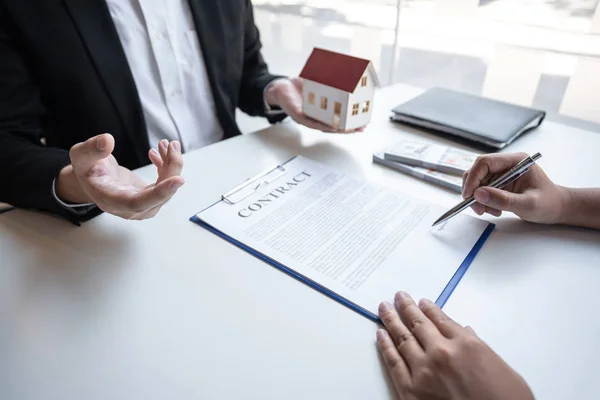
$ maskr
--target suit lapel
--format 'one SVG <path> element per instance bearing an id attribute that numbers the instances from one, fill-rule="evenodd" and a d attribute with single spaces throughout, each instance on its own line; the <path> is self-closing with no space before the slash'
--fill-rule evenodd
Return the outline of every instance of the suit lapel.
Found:
<path id="1" fill-rule="evenodd" d="M 219 70 L 216 68 L 218 60 L 224 52 L 220 47 L 223 42 L 220 36 L 223 32 L 222 25 L 223 24 L 219 1 L 209 1 L 189 0 L 190 8 L 195 25 L 202 51 L 203 56 L 211 84 L 217 80 L 219 76 Z M 213 93 L 215 88 L 213 87 Z"/>
<path id="2" fill-rule="evenodd" d="M 235 105 L 231 104 L 231 100 L 223 93 L 223 87 L 226 86 L 228 77 L 227 72 L 228 59 L 226 49 L 222 47 L 226 41 L 224 27 L 228 26 L 224 19 L 224 14 L 221 9 L 223 6 L 220 0 L 188 0 L 193 19 L 195 24 L 210 85 L 217 110 L 217 115 L 220 121 L 225 134 L 225 138 L 232 137 L 240 132 L 232 116 L 231 109 L 235 109 Z"/>
<path id="3" fill-rule="evenodd" d="M 149 147 L 145 124 L 139 97 L 131 71 L 117 32 L 105 1 L 101 0 L 63 0 L 68 11 L 80 35 L 114 105 L 121 118 L 125 130 L 134 145 L 140 163 L 147 163 L 146 153 Z"/>

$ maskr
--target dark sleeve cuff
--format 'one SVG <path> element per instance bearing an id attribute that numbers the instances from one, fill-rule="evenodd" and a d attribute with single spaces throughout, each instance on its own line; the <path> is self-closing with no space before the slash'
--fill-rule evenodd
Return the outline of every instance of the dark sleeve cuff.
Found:
<path id="1" fill-rule="evenodd" d="M 47 172 L 43 174 L 43 182 L 48 182 L 47 189 L 47 193 L 45 193 L 47 207 L 40 208 L 40 211 L 50 212 L 66 219 L 78 226 L 83 222 L 91 219 L 103 212 L 95 205 L 88 205 L 81 207 L 66 207 L 60 202 L 55 194 L 54 187 L 55 180 L 61 170 L 65 167 L 70 164 L 70 159 L 67 151 L 52 158 L 52 168 L 49 168 Z"/>
<path id="2" fill-rule="evenodd" d="M 64 210 L 59 214 L 74 224 L 80 226 L 82 221 L 83 222 L 87 221 L 97 216 L 103 212 L 96 205 L 87 206 L 74 208 L 66 208 L 61 206 Z"/>
<path id="3" fill-rule="evenodd" d="M 86 221 L 100 214 L 101 210 L 94 204 L 71 205 L 67 204 L 59 199 L 56 193 L 55 182 L 56 184 L 56 176 L 52 183 L 51 191 L 54 201 L 67 213 L 63 215 L 69 220 L 75 224 L 79 226 L 81 222 Z"/>

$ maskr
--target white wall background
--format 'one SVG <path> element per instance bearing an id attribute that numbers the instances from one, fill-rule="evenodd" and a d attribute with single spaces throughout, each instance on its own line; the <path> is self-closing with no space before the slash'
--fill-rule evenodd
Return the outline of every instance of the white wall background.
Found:
<path id="1" fill-rule="evenodd" d="M 494 0 L 253 0 L 257 25 L 262 34 L 263 54 L 274 74 L 298 76 L 312 49 L 317 46 L 369 59 L 374 63 L 384 86 L 400 82 L 423 88 L 438 86 L 478 95 L 489 95 L 484 89 L 512 87 L 511 102 L 523 103 L 523 99 L 530 99 L 530 106 L 547 110 L 549 120 L 600 132 L 600 127 L 591 120 L 581 119 L 581 113 L 561 114 L 574 108 L 562 104 L 573 89 L 566 89 L 584 77 L 570 78 L 587 69 L 575 68 L 582 57 L 600 58 L 600 35 L 592 33 L 600 33 L 600 3 L 596 0 Z M 507 47 L 542 54 L 543 63 L 536 62 L 523 68 L 513 68 L 514 61 L 508 52 L 501 50 Z M 250 132 L 269 126 L 265 119 L 248 117 L 238 112 L 238 122 L 243 132 Z M 589 85 L 585 91 L 576 91 L 581 103 L 592 103 L 596 98 L 594 85 Z M 526 81 L 526 85 L 513 84 L 515 78 Z"/>

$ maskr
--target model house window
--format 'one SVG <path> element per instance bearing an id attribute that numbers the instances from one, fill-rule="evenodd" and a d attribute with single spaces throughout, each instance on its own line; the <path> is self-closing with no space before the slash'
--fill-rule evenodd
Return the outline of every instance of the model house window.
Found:
<path id="1" fill-rule="evenodd" d="M 365 76 L 361 78 L 361 86 L 363 87 L 367 86 L 367 76 Z"/>
<path id="2" fill-rule="evenodd" d="M 359 104 L 357 103 L 355 104 L 353 104 L 352 113 L 353 117 L 354 116 L 359 114 Z"/>
<path id="3" fill-rule="evenodd" d="M 334 105 L 334 114 L 340 115 L 341 113 L 341 103 L 337 102 L 335 102 Z"/>
<path id="4" fill-rule="evenodd" d="M 325 110 L 327 109 L 328 101 L 328 99 L 326 97 L 322 96 L 320 102 L 320 107 Z"/>
<path id="5" fill-rule="evenodd" d="M 308 102 L 310 105 L 314 105 L 315 103 L 315 93 L 313 92 L 309 92 L 308 97 Z"/>
<path id="6" fill-rule="evenodd" d="M 365 101 L 367 102 L 363 103 L 362 112 L 365 113 L 369 112 L 370 102 L 371 101 Z"/>

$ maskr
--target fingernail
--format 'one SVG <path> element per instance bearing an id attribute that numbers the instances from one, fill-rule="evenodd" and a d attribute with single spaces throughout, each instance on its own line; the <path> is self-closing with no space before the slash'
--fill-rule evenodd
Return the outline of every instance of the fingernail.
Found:
<path id="1" fill-rule="evenodd" d="M 403 291 L 399 291 L 401 292 L 396 293 L 395 300 L 397 302 L 401 301 L 401 300 L 410 298 L 410 295 L 407 293 Z"/>
<path id="2" fill-rule="evenodd" d="M 383 329 L 378 329 L 376 335 L 378 341 L 384 341 L 388 336 L 387 332 Z"/>
<path id="3" fill-rule="evenodd" d="M 432 305 L 432 302 L 428 299 L 421 299 L 419 302 L 419 307 L 426 307 Z"/>
<path id="4" fill-rule="evenodd" d="M 97 150 L 102 151 L 103 151 L 106 149 L 107 145 L 107 140 L 106 135 L 103 134 L 97 138 L 96 143 Z"/>
<path id="5" fill-rule="evenodd" d="M 488 192 L 485 190 L 481 189 L 477 189 L 474 194 L 475 199 L 480 203 L 483 204 L 487 204 L 489 201 L 490 196 Z"/>
<path id="6" fill-rule="evenodd" d="M 153 154 L 158 156 L 159 154 L 157 150 L 153 148 L 151 149 L 151 153 L 153 153 Z"/>
<path id="7" fill-rule="evenodd" d="M 173 150 L 177 151 L 175 152 L 179 152 L 181 151 L 181 147 L 179 142 L 178 141 L 174 141 L 173 143 L 172 141 Z"/>
<path id="8" fill-rule="evenodd" d="M 387 302 L 384 302 L 380 304 L 379 309 L 379 313 L 381 314 L 387 311 L 393 310 L 394 308 L 391 303 Z"/>
<path id="9" fill-rule="evenodd" d="M 164 148 L 165 149 L 169 148 L 168 147 L 168 141 L 165 139 L 164 139 L 160 141 L 160 146 Z"/>

